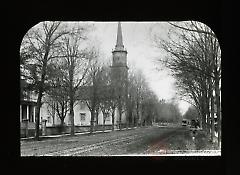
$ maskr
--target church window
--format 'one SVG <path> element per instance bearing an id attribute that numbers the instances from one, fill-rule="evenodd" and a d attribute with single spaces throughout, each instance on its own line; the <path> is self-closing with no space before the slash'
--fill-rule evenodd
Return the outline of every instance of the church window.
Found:
<path id="1" fill-rule="evenodd" d="M 86 113 L 80 113 L 80 119 L 81 121 L 85 121 L 86 119 Z"/>
<path id="2" fill-rule="evenodd" d="M 49 115 L 47 118 L 47 123 L 51 123 L 51 117 Z"/>
<path id="3" fill-rule="evenodd" d="M 105 121 L 110 121 L 110 114 L 108 112 L 106 115 Z"/>

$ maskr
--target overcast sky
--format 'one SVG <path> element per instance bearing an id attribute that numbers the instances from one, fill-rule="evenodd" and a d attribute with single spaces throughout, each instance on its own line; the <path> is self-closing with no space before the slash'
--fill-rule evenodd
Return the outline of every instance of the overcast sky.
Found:
<path id="1" fill-rule="evenodd" d="M 165 53 L 160 49 L 155 47 L 153 40 L 153 35 L 157 33 L 160 37 L 166 39 L 167 33 L 169 30 L 169 24 L 166 22 L 121 22 L 123 39 L 123 43 L 125 48 L 128 52 L 127 58 L 128 64 L 129 69 L 140 69 L 143 73 L 151 89 L 155 92 L 159 99 L 164 99 L 167 101 L 171 101 L 176 95 L 176 90 L 174 86 L 174 79 L 169 73 L 167 69 L 157 61 L 159 58 L 163 57 Z M 112 51 L 115 47 L 117 36 L 117 28 L 118 22 L 83 22 L 83 24 L 93 24 L 94 27 L 88 33 L 90 45 L 96 45 L 97 49 L 98 47 L 103 56 L 101 57 L 109 61 L 112 59 Z M 178 101 L 179 107 L 182 114 L 189 108 L 189 104 L 183 101 Z M 66 24 L 70 27 L 74 22 L 70 22 Z M 163 68 L 160 71 L 159 68 Z"/>
<path id="2" fill-rule="evenodd" d="M 164 52 L 154 46 L 154 42 L 152 41 L 152 37 L 154 33 L 158 33 L 162 37 L 166 37 L 169 27 L 169 25 L 165 22 L 121 22 L 123 39 L 123 43 L 128 52 L 127 58 L 129 69 L 134 68 L 141 69 L 147 80 L 149 84 L 152 89 L 160 99 L 171 100 L 175 95 L 176 91 L 174 87 L 174 79 L 169 73 L 166 69 L 159 70 L 160 64 L 161 63 L 157 63 L 157 58 L 158 58 L 164 55 Z M 103 52 L 106 59 L 111 59 L 112 55 L 111 51 L 115 47 L 117 35 L 117 22 L 94 22 L 95 30 L 89 34 L 93 42 L 97 41 L 97 45 L 99 46 L 101 51 Z M 181 112 L 184 113 L 190 105 L 183 101 L 179 101 L 179 107 Z"/>

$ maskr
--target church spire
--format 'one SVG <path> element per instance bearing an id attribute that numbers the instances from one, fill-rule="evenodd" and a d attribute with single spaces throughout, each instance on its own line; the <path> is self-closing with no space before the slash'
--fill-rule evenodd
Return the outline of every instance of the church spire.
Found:
<path id="1" fill-rule="evenodd" d="M 115 48 L 117 50 L 123 50 L 124 48 L 123 44 L 122 35 L 121 23 L 119 21 L 118 23 L 118 27 L 117 36 L 117 40 Z"/>

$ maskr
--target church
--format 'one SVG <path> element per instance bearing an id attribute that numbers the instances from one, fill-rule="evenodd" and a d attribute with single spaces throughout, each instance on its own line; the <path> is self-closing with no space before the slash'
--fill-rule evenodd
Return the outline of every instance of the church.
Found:
<path id="1" fill-rule="evenodd" d="M 109 113 L 107 116 L 103 117 L 103 114 L 100 109 L 98 116 L 94 120 L 94 125 L 95 130 L 101 130 L 104 122 L 104 129 L 111 129 L 113 123 L 115 128 L 119 128 L 119 123 L 123 127 L 125 127 L 127 122 L 126 115 L 127 117 L 127 109 L 128 85 L 127 81 L 128 79 L 127 52 L 123 44 L 123 39 L 121 23 L 118 21 L 117 32 L 117 38 L 115 47 L 112 51 L 112 65 L 110 66 L 112 87 L 114 87 L 114 97 L 119 104 L 115 110 L 114 117 L 114 121 Z M 24 96 L 25 97 L 21 97 L 20 106 L 20 115 L 21 133 L 21 137 L 34 136 L 35 124 L 36 93 L 30 92 L 26 92 Z M 55 112 L 49 110 L 47 104 L 43 103 L 40 112 L 40 127 L 42 135 L 49 135 L 58 133 L 56 127 L 60 125 L 61 121 Z M 90 126 L 91 120 L 91 113 L 87 106 L 85 102 L 79 100 L 74 107 L 74 118 L 75 132 L 88 131 Z M 64 124 L 66 127 L 66 133 L 69 133 L 71 123 L 69 115 L 67 115 L 64 120 Z M 21 82 L 21 88 L 25 84 Z M 42 132 L 44 127 L 44 133 Z M 107 88 L 104 90 L 108 90 Z M 105 118 L 105 122 L 103 121 Z"/>

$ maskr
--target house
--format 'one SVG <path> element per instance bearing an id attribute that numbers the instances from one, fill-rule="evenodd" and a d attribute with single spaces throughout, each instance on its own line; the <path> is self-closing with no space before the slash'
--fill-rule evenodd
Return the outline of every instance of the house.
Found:
<path id="1" fill-rule="evenodd" d="M 20 89 L 21 87 L 20 94 L 20 120 L 21 136 L 25 135 L 23 136 L 29 135 L 27 134 L 25 129 L 26 127 L 29 128 L 28 132 L 34 132 L 35 126 L 35 116 L 36 100 L 35 95 L 33 92 L 25 90 L 26 89 L 28 85 L 27 82 L 22 79 L 20 81 Z"/>

